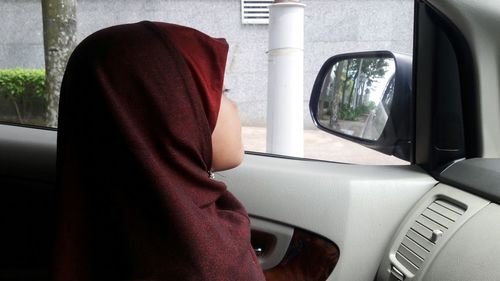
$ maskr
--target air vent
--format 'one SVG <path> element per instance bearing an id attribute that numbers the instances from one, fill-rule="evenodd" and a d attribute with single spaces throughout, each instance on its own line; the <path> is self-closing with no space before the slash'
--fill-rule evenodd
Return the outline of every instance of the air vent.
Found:
<path id="1" fill-rule="evenodd" d="M 242 24 L 269 24 L 269 5 L 274 3 L 274 0 L 241 0 L 241 10 Z"/>
<path id="2" fill-rule="evenodd" d="M 438 199 L 428 206 L 416 220 L 404 238 L 396 253 L 396 259 L 411 272 L 415 274 L 432 251 L 442 235 L 465 213 L 464 209 L 442 199 Z"/>

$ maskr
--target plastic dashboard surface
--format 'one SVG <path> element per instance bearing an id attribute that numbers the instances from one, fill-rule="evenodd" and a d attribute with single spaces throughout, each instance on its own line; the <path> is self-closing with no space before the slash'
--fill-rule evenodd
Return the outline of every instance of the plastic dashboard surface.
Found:
<path id="1" fill-rule="evenodd" d="M 378 271 L 377 280 L 488 280 L 500 280 L 500 268 L 495 265 L 500 258 L 500 206 L 480 197 L 444 184 L 438 184 L 425 195 L 412 209 L 401 224 L 388 248 Z"/>

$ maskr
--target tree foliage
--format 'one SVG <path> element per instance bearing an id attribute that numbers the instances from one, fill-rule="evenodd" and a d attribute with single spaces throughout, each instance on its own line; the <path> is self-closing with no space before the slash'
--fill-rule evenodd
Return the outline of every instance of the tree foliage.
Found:
<path id="1" fill-rule="evenodd" d="M 373 105 L 368 100 L 369 89 L 375 80 L 384 76 L 387 71 L 388 63 L 386 58 L 354 58 L 348 60 L 346 65 L 343 71 L 345 79 L 343 81 L 343 91 L 337 94 L 342 95 L 340 107 L 340 118 L 346 120 L 356 120 L 360 115 L 368 113 L 372 109 Z"/>
<path id="2" fill-rule="evenodd" d="M 45 96 L 46 93 L 45 88 L 45 71 L 36 69 L 22 69 L 18 68 L 16 69 L 0 69 L 0 95 L 7 97 L 16 97 L 27 94 L 27 93 L 31 93 L 37 96 Z"/>

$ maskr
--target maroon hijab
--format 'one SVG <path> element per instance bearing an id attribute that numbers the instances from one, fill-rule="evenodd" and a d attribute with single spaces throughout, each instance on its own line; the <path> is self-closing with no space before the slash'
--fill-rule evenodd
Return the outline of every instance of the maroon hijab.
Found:
<path id="1" fill-rule="evenodd" d="M 215 126 L 219 110 L 228 45 L 224 40 L 212 38 L 196 30 L 166 23 L 141 22 L 136 24 L 116 26 L 99 31 L 85 39 L 75 50 L 68 63 L 61 90 L 58 138 L 58 183 L 60 203 L 60 216 L 56 245 L 55 280 L 265 280 L 251 247 L 248 215 L 242 205 L 226 189 L 225 184 L 209 178 L 212 157 L 211 134 Z"/>

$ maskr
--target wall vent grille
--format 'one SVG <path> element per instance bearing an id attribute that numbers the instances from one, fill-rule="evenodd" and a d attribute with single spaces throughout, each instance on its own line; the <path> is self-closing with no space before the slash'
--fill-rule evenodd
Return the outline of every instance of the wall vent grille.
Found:
<path id="1" fill-rule="evenodd" d="M 242 24 L 269 24 L 269 5 L 274 3 L 274 0 L 241 0 L 241 12 Z"/>
<path id="2" fill-rule="evenodd" d="M 442 235 L 464 214 L 465 210 L 445 200 L 439 199 L 429 205 L 419 216 L 409 230 L 403 240 L 396 253 L 396 259 L 411 272 L 415 274 L 432 251 Z"/>

